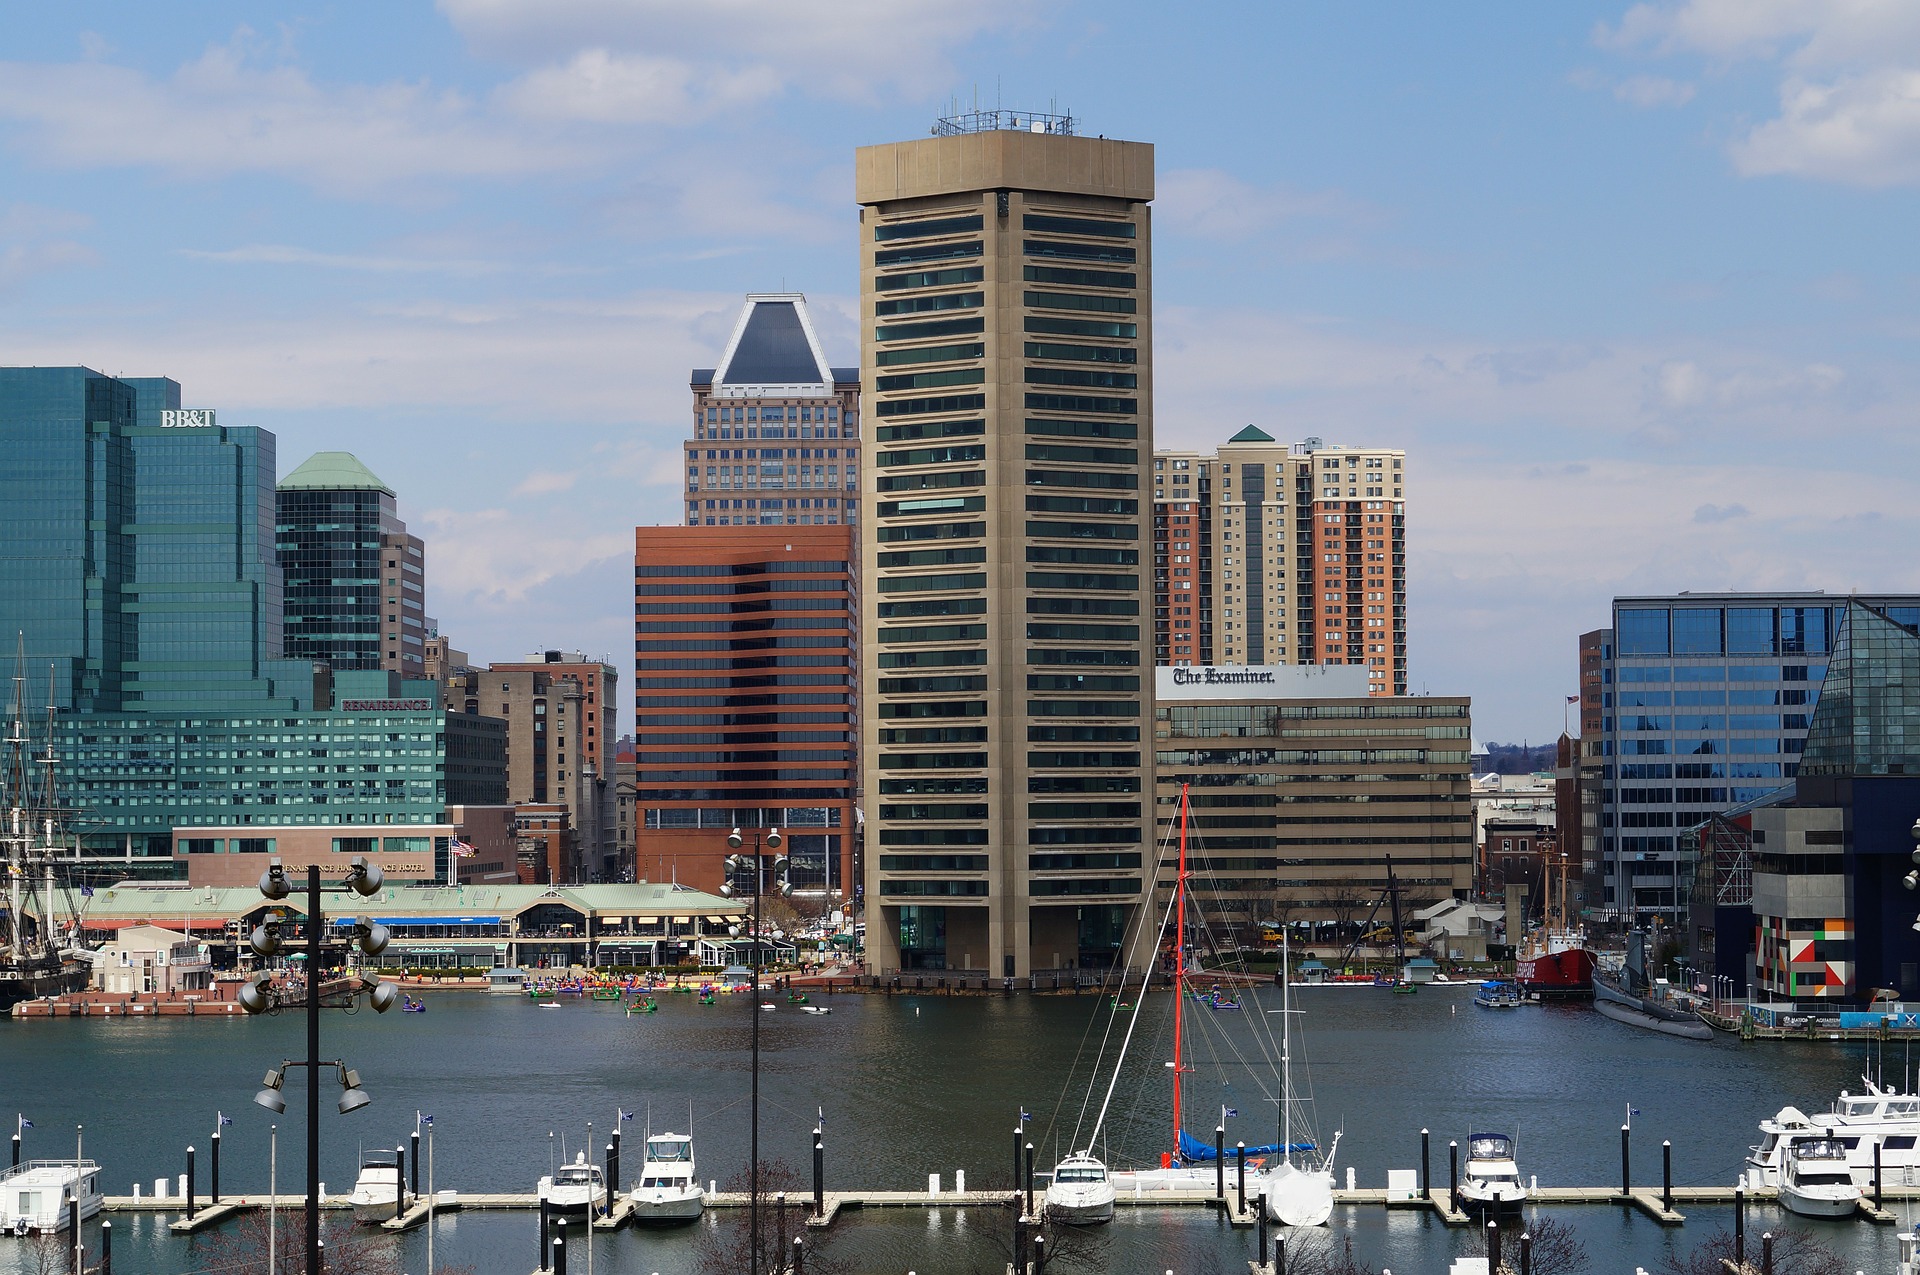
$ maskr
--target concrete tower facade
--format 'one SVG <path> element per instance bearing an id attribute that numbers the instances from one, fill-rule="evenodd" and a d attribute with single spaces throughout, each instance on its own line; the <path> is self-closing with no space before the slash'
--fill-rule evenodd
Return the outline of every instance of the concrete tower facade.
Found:
<path id="1" fill-rule="evenodd" d="M 1153 148 L 1145 144 L 1075 136 L 1068 118 L 995 111 L 943 122 L 931 138 L 858 150 L 855 195 L 861 206 L 863 363 L 870 443 L 863 483 L 863 798 L 869 959 L 874 968 L 940 968 L 1001 977 L 1138 960 L 1124 948 L 1127 926 L 1145 893 L 1152 690 L 1142 554 L 1151 532 L 1143 491 L 1151 445 L 1151 224 Z"/>

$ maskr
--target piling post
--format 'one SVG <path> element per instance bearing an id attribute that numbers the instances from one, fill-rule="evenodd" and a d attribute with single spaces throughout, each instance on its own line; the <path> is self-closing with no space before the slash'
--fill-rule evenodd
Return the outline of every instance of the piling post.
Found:
<path id="1" fill-rule="evenodd" d="M 1519 1275 L 1532 1275 L 1531 1258 L 1532 1241 L 1530 1233 L 1523 1231 L 1520 1238 L 1520 1268 Z"/>
<path id="2" fill-rule="evenodd" d="M 1763 1232 L 1762 1241 L 1762 1275 L 1773 1275 L 1773 1254 L 1774 1244 L 1771 1232 Z"/>
<path id="3" fill-rule="evenodd" d="M 405 1213 L 407 1194 L 407 1160 L 405 1144 L 396 1146 L 396 1198 L 393 1217 L 397 1220 Z"/>
<path id="4" fill-rule="evenodd" d="M 552 1269 L 555 1275 L 566 1275 L 566 1248 L 565 1233 L 563 1229 L 553 1240 L 553 1264 Z"/>
<path id="5" fill-rule="evenodd" d="M 1630 1125 L 1622 1124 L 1620 1131 L 1622 1197 L 1631 1196 L 1630 1178 Z"/>
<path id="6" fill-rule="evenodd" d="M 1216 1199 L 1224 1203 L 1225 1197 L 1224 1126 L 1217 1125 L 1215 1131 Z"/>
<path id="7" fill-rule="evenodd" d="M 1873 1177 L 1872 1181 L 1873 1195 L 1873 1202 L 1876 1209 L 1883 1208 L 1882 1191 L 1882 1147 L 1880 1141 L 1875 1141 L 1873 1148 Z"/>
<path id="8" fill-rule="evenodd" d="M 1735 1186 L 1734 1242 L 1735 1250 L 1735 1262 L 1737 1266 L 1744 1268 L 1745 1190 L 1744 1182 Z"/>
<path id="9" fill-rule="evenodd" d="M 1021 1149 L 1024 1131 L 1023 1127 L 1015 1127 L 1013 1139 L 1013 1163 L 1014 1201 L 1018 1203 L 1020 1194 L 1021 1172 Z"/>
<path id="10" fill-rule="evenodd" d="M 607 1180 L 607 1198 L 603 1212 L 610 1214 L 620 1191 L 618 1171 L 619 1167 L 618 1143 L 610 1140 L 605 1147 L 605 1169 Z"/>
<path id="11" fill-rule="evenodd" d="M 195 1148 L 189 1144 L 186 1150 L 185 1203 L 186 1219 L 192 1221 L 196 1213 L 196 1198 L 197 1184 L 195 1174 Z"/>
<path id="12" fill-rule="evenodd" d="M 1263 1257 L 1267 1251 L 1267 1241 L 1268 1233 L 1266 1209 L 1256 1201 L 1257 1227 L 1257 1239 L 1256 1254 Z"/>
<path id="13" fill-rule="evenodd" d="M 1246 1210 L 1246 1154 L 1244 1140 L 1236 1143 L 1237 1157 L 1237 1209 L 1239 1214 L 1244 1214 Z"/>
<path id="14" fill-rule="evenodd" d="M 1024 1175 L 1025 1189 L 1025 1215 L 1031 1217 L 1033 1212 L 1034 1150 L 1033 1144 L 1027 1142 L 1024 1149 L 1025 1157 L 1025 1171 Z"/>
<path id="15" fill-rule="evenodd" d="M 1420 1132 L 1421 1142 L 1421 1157 L 1420 1188 L 1423 1198 L 1429 1195 L 1431 1191 L 1431 1181 L 1429 1168 L 1430 1162 L 1430 1134 L 1428 1128 L 1422 1128 Z"/>
<path id="16" fill-rule="evenodd" d="M 1501 1235 L 1497 1221 L 1490 1218 L 1486 1224 L 1486 1234 L 1489 1270 L 1497 1275 L 1501 1268 Z"/>
<path id="17" fill-rule="evenodd" d="M 420 1153 L 420 1131 L 416 1128 L 410 1136 L 411 1157 L 409 1161 L 411 1174 L 410 1183 L 411 1193 L 417 1198 L 420 1193 L 419 1175 L 421 1158 Z"/>
<path id="18" fill-rule="evenodd" d="M 326 1247 L 323 1239 L 316 1239 L 315 1244 L 315 1252 L 317 1257 L 318 1275 L 325 1275 L 326 1267 Z"/>
<path id="19" fill-rule="evenodd" d="M 817 1125 L 813 1132 L 812 1160 L 813 1170 L 813 1197 L 814 1213 L 816 1217 L 824 1217 L 824 1148 L 822 1131 Z M 1016 1145 L 1015 1170 L 1016 1194 L 1019 1167 L 1017 1146 Z"/>
<path id="20" fill-rule="evenodd" d="M 17 1132 L 11 1138 L 12 1160 L 12 1168 L 17 1170 L 20 1164 L 21 1156 L 21 1135 Z"/>
<path id="21" fill-rule="evenodd" d="M 101 1233 L 101 1256 L 100 1275 L 112 1275 L 112 1229 L 110 1220 L 102 1222 Z"/>
<path id="22" fill-rule="evenodd" d="M 804 1275 L 804 1247 L 802 1237 L 796 1235 L 793 1240 L 791 1269 L 794 1275 Z"/>
<path id="23" fill-rule="evenodd" d="M 84 1236 L 81 1225 L 80 1205 L 77 1187 L 75 1195 L 69 1202 L 69 1232 L 72 1239 L 72 1245 L 70 1250 L 72 1275 L 85 1275 L 85 1253 Z"/>
<path id="24" fill-rule="evenodd" d="M 1023 1274 L 1026 1268 L 1027 1220 L 1023 1215 L 1014 1220 L 1014 1241 L 1013 1264 L 1015 1272 Z"/>
<path id="25" fill-rule="evenodd" d="M 1662 1193 L 1663 1209 L 1668 1212 L 1672 1212 L 1673 1206 L 1672 1187 L 1671 1140 L 1663 1140 L 1662 1148 L 1663 1152 L 1663 1184 Z"/>
<path id="26" fill-rule="evenodd" d="M 1275 1237 L 1274 1248 L 1274 1265 L 1275 1275 L 1286 1275 L 1286 1241 L 1284 1232 Z"/>
<path id="27" fill-rule="evenodd" d="M 785 1190 L 775 1194 L 775 1208 L 776 1236 L 786 1234 L 786 1215 L 787 1199 Z"/>
<path id="28" fill-rule="evenodd" d="M 541 1271 L 548 1271 L 551 1254 L 550 1215 L 549 1201 L 543 1196 L 539 1203 L 539 1258 Z"/>
<path id="29" fill-rule="evenodd" d="M 1044 1233 L 1036 1233 L 1033 1238 L 1033 1270 L 1038 1271 L 1044 1270 L 1047 1259 L 1045 1243 L 1046 1239 Z"/>
<path id="30" fill-rule="evenodd" d="M 211 1137 L 210 1164 L 210 1204 L 220 1204 L 220 1159 L 221 1135 L 217 1129 Z"/>
<path id="31" fill-rule="evenodd" d="M 1458 1167 L 1458 1141 L 1449 1140 L 1449 1206 L 1452 1210 L 1457 1212 L 1459 1208 Z"/>

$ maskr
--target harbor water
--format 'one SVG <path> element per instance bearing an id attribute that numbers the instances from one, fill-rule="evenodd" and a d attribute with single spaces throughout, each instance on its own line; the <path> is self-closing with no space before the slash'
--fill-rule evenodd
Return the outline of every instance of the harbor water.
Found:
<path id="1" fill-rule="evenodd" d="M 1475 1008 L 1465 988 L 1431 987 L 1411 997 L 1371 988 L 1306 988 L 1295 991 L 1295 1114 L 1325 1143 L 1339 1130 L 1338 1182 L 1384 1188 L 1388 1169 L 1418 1168 L 1422 1127 L 1431 1130 L 1433 1179 L 1445 1186 L 1448 1144 L 1476 1128 L 1516 1135 L 1521 1169 L 1544 1185 L 1618 1186 L 1621 1124 L 1632 1121 L 1634 1185 L 1659 1188 L 1662 1141 L 1671 1141 L 1675 1185 L 1731 1186 L 1760 1120 L 1788 1104 L 1819 1111 L 1872 1068 L 1896 1085 L 1909 1076 L 1907 1047 L 1679 1040 L 1614 1023 L 1577 1004 L 1495 1012 Z M 373 1103 L 348 1117 L 335 1114 L 336 1084 L 323 1072 L 321 1175 L 331 1196 L 351 1190 L 360 1152 L 405 1143 L 419 1112 L 431 1114 L 434 1184 L 467 1193 L 530 1192 L 552 1162 L 586 1148 L 597 1161 L 623 1109 L 623 1176 L 637 1173 L 644 1130 L 693 1130 L 701 1178 L 724 1183 L 747 1166 L 751 998 L 661 995 L 659 1013 L 627 1016 L 619 1003 L 566 998 L 551 1010 L 520 996 L 429 992 L 427 1014 L 325 1013 L 321 1053 L 357 1069 Z M 1099 996 L 950 996 L 931 991 L 815 998 L 833 1013 L 807 1016 L 785 1002 L 759 1017 L 762 1154 L 809 1180 L 813 1126 L 823 1126 L 828 1190 L 925 1190 L 930 1174 L 982 1191 L 1010 1185 L 1012 1132 L 1024 1108 L 1041 1169 L 1068 1150 L 1090 1090 L 1097 1108 L 1110 1076 L 1093 1059 L 1108 1026 L 1107 1061 L 1131 1011 Z M 283 1116 L 252 1103 L 266 1069 L 304 1052 L 304 1017 L 291 1012 L 259 1019 L 99 1018 L 0 1022 L 0 1116 L 27 1115 L 26 1157 L 71 1156 L 78 1125 L 110 1195 L 184 1173 L 186 1146 L 196 1146 L 200 1194 L 208 1190 L 208 1140 L 222 1111 L 222 1195 L 265 1193 L 276 1122 L 280 1194 L 304 1190 L 304 1073 L 288 1072 Z M 997 1272 L 1007 1260 L 1006 1210 L 935 1209 L 846 1212 L 827 1241 L 847 1271 Z M 1055 1271 L 1228 1271 L 1254 1256 L 1255 1231 L 1230 1229 L 1208 1209 L 1129 1208 L 1057 1260 Z M 1157 993 L 1144 1002 L 1098 1149 L 1116 1166 L 1150 1164 L 1170 1142 L 1169 997 Z M 1670 1229 L 1613 1205 L 1553 1206 L 1550 1214 L 1584 1243 L 1595 1273 L 1652 1269 L 1732 1225 L 1731 1209 L 1686 1205 L 1687 1225 Z M 1263 1068 L 1242 1057 L 1201 1053 L 1186 1081 L 1187 1128 L 1204 1139 L 1227 1108 L 1227 1144 L 1273 1142 L 1280 1115 Z M 1470 1242 L 1427 1213 L 1342 1206 L 1326 1234 L 1373 1268 L 1440 1273 Z M 537 1264 L 537 1214 L 471 1211 L 437 1221 L 436 1262 L 483 1275 L 524 1275 Z M 113 1214 L 116 1270 L 164 1275 L 209 1270 L 217 1239 L 167 1235 L 164 1214 Z M 694 1228 L 602 1234 L 594 1238 L 595 1272 L 691 1272 L 708 1217 Z M 1892 1271 L 1896 1229 L 1860 1221 L 1813 1223 L 1753 1205 L 1747 1235 L 1789 1226 L 1812 1231 L 1860 1271 Z M 1246 1036 L 1280 1003 L 1275 988 L 1241 993 L 1239 1015 Z M 40 1269 L 24 1241 L 0 1237 L 0 1273 Z M 426 1238 L 420 1230 L 392 1240 L 407 1271 L 424 1271 Z"/>

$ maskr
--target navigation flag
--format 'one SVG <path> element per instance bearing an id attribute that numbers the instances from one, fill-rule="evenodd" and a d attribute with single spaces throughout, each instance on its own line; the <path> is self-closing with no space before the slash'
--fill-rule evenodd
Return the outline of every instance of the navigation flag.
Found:
<path id="1" fill-rule="evenodd" d="M 623 1109 L 617 1109 L 618 1122 L 623 1122 L 633 1120 L 634 1113 L 628 1112 Z"/>
<path id="2" fill-rule="evenodd" d="M 95 894 L 92 886 L 88 885 L 83 885 L 81 889 L 81 893 L 83 897 L 91 897 Z"/>
<path id="3" fill-rule="evenodd" d="M 1237 1118 L 1238 1114 L 1237 1109 L 1227 1107 L 1223 1107 L 1223 1118 Z"/>
<path id="4" fill-rule="evenodd" d="M 21 1130 L 33 1128 L 35 1123 L 21 1115 L 18 1120 L 18 1125 Z"/>
<path id="5" fill-rule="evenodd" d="M 218 1115 L 218 1126 L 228 1126 L 233 1124 L 232 1118 L 227 1117 L 222 1113 Z"/>
<path id="6" fill-rule="evenodd" d="M 1024 1109 L 1020 1109 L 1019 1118 L 1022 1124 L 1026 1123 L 1032 1119 L 1031 1114 Z"/>
<path id="7" fill-rule="evenodd" d="M 419 1118 L 420 1125 L 424 1128 L 430 1128 L 433 1126 L 434 1118 L 431 1114 L 421 1114 Z"/>

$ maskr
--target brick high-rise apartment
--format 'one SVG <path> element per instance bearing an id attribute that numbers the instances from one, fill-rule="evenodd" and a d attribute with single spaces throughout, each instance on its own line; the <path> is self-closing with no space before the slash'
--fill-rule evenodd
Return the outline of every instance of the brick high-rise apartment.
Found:
<path id="1" fill-rule="evenodd" d="M 857 368 L 833 368 L 826 362 L 801 293 L 749 294 L 717 368 L 692 371 L 694 434 L 686 444 L 686 526 L 851 524 L 857 520 L 859 379 Z"/>
<path id="2" fill-rule="evenodd" d="M 940 968 L 1011 977 L 1055 966 L 1101 966 L 1129 960 L 1122 937 L 1143 897 L 1152 695 L 1142 556 L 1150 528 L 1142 495 L 1151 443 L 1151 226 L 1152 146 L 1073 134 L 1070 118 L 987 111 L 941 123 L 931 138 L 859 149 L 855 193 L 861 207 L 862 357 L 871 427 L 860 533 L 866 649 L 862 719 L 868 950 L 873 968 Z"/>
<path id="3" fill-rule="evenodd" d="M 1166 451 L 1154 455 L 1155 663 L 1161 665 L 1365 665 L 1372 696 L 1406 694 L 1405 453 L 1394 449 L 1326 445 L 1317 438 L 1286 446 L 1250 425 L 1218 449 L 1218 454 Z"/>

